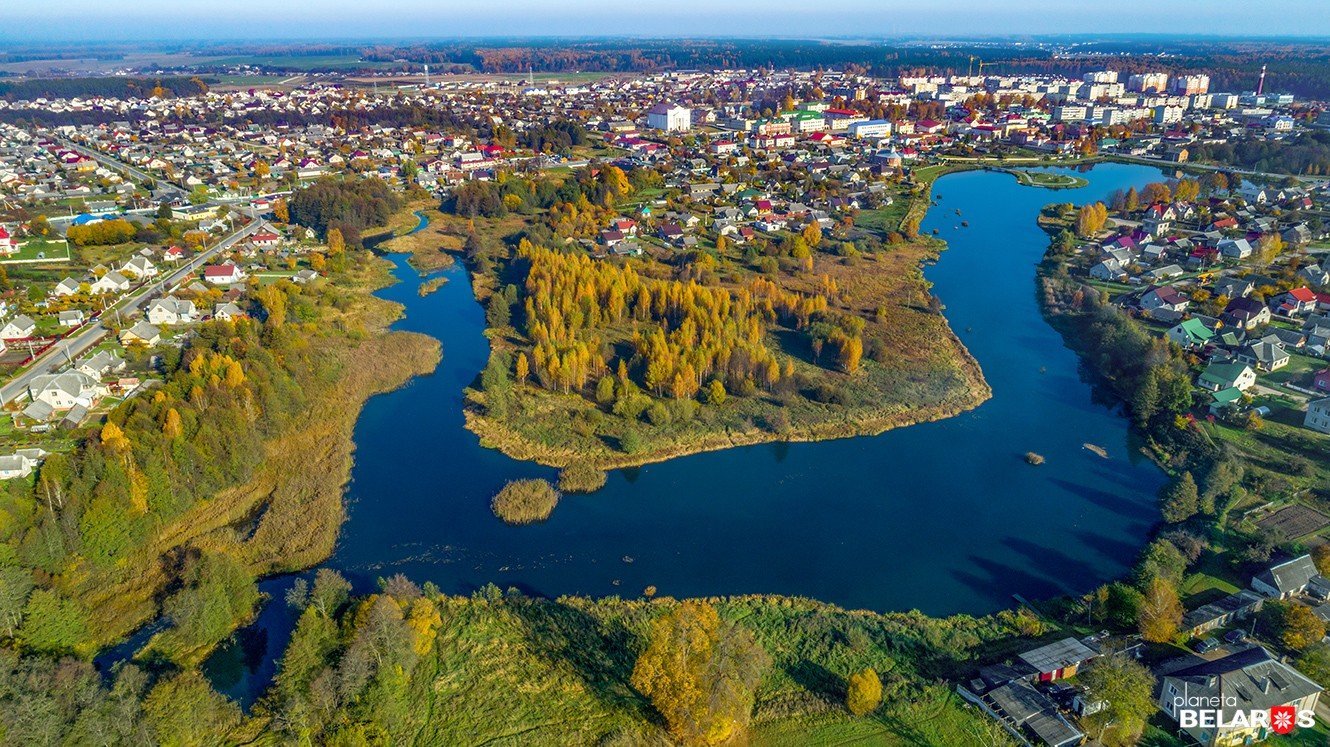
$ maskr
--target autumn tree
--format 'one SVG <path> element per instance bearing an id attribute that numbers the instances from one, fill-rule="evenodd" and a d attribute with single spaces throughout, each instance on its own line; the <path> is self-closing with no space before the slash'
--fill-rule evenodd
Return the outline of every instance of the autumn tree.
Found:
<path id="1" fill-rule="evenodd" d="M 337 256 L 345 251 L 345 240 L 341 230 L 337 228 L 330 228 L 327 233 L 326 241 L 328 248 L 328 253 L 333 256 Z"/>
<path id="2" fill-rule="evenodd" d="M 1182 179 L 1175 185 L 1173 197 L 1177 200 L 1183 202 L 1190 202 L 1194 201 L 1198 198 L 1200 191 L 1200 183 L 1192 179 Z"/>
<path id="3" fill-rule="evenodd" d="M 1166 183 L 1158 182 L 1148 184 L 1141 190 L 1141 200 L 1144 204 L 1149 205 L 1160 203 L 1169 203 L 1172 199 L 1172 192 Z"/>
<path id="4" fill-rule="evenodd" d="M 273 202 L 272 207 L 275 219 L 282 223 L 290 223 L 290 217 L 288 203 L 284 198 L 279 198 Z"/>
<path id="5" fill-rule="evenodd" d="M 823 234 L 820 224 L 816 221 L 810 221 L 806 227 L 802 230 L 801 235 L 808 247 L 817 248 L 821 243 L 823 239 Z"/>
<path id="6" fill-rule="evenodd" d="M 854 716 L 862 716 L 876 710 L 882 701 L 882 685 L 880 677 L 873 668 L 867 668 L 849 675 L 846 701 L 847 707 Z"/>
<path id="7" fill-rule="evenodd" d="M 751 716 L 755 689 L 770 662 L 767 655 L 745 628 L 721 619 L 715 608 L 706 602 L 689 600 L 653 621 L 647 647 L 638 658 L 631 677 L 632 686 L 647 697 L 661 714 L 671 734 L 685 744 L 715 745 L 724 742 L 743 732 Z"/>
<path id="8" fill-rule="evenodd" d="M 1082 206 L 1077 213 L 1077 232 L 1080 236 L 1089 237 L 1103 229 L 1107 219 L 1107 210 L 1102 201 Z"/>
<path id="9" fill-rule="evenodd" d="M 1292 602 L 1278 604 L 1273 611 L 1277 618 L 1277 623 L 1280 639 L 1287 648 L 1299 651 L 1306 649 L 1322 640 L 1326 634 L 1326 623 L 1314 613 L 1310 607 Z"/>
<path id="10" fill-rule="evenodd" d="M 1112 654 L 1097 659 L 1078 677 L 1088 692 L 1087 702 L 1104 704 L 1100 710 L 1085 715 L 1082 720 L 1092 738 L 1109 747 L 1135 745 L 1148 721 L 1157 708 L 1152 697 L 1155 679 L 1149 669 L 1132 658 L 1121 654 Z"/>
<path id="11" fill-rule="evenodd" d="M 1174 586 L 1167 580 L 1161 577 L 1155 577 L 1149 581 L 1139 610 L 1138 625 L 1140 633 L 1145 640 L 1156 643 L 1166 643 L 1172 641 L 1177 635 L 1183 614 L 1183 609 Z"/>

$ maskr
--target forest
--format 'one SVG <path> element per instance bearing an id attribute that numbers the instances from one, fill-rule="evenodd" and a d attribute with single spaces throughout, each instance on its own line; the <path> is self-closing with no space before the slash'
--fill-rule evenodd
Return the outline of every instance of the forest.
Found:
<path id="1" fill-rule="evenodd" d="M 10 101 L 40 98 L 108 97 L 129 98 L 192 96 L 209 91 L 209 83 L 215 80 L 192 76 L 167 76 L 158 78 L 136 77 L 84 77 L 31 79 L 16 81 L 0 81 L 0 97 Z"/>
<path id="2" fill-rule="evenodd" d="M 313 229 L 322 237 L 334 230 L 338 230 L 349 245 L 360 246 L 361 233 L 367 228 L 385 225 L 389 219 L 403 205 L 401 196 L 378 178 L 344 179 L 329 176 L 321 178 L 313 184 L 296 192 L 289 201 L 288 209 L 291 222 Z"/>
<path id="3" fill-rule="evenodd" d="M 1222 143 L 1199 143 L 1192 148 L 1192 160 L 1259 172 L 1313 176 L 1322 176 L 1330 174 L 1330 131 L 1304 133 L 1292 140 L 1271 141 L 1253 138 L 1248 138 Z"/>

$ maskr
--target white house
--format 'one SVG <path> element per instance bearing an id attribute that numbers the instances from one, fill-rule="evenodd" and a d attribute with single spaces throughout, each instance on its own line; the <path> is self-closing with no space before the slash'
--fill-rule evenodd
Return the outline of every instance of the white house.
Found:
<path id="1" fill-rule="evenodd" d="M 5 480 L 26 477 L 33 472 L 47 454 L 45 450 L 38 448 L 17 449 L 13 455 L 0 456 L 0 480 Z"/>
<path id="2" fill-rule="evenodd" d="M 1322 433 L 1330 434 L 1330 397 L 1309 402 L 1307 413 L 1304 420 L 1304 426 Z"/>
<path id="3" fill-rule="evenodd" d="M 91 285 L 91 291 L 94 293 L 119 293 L 128 290 L 130 286 L 130 281 L 118 271 L 109 271 Z"/>
<path id="4" fill-rule="evenodd" d="M 674 104 L 661 103 L 654 106 L 647 112 L 647 124 L 649 128 L 671 132 L 677 132 L 688 131 L 691 127 L 691 109 Z"/>
<path id="5" fill-rule="evenodd" d="M 129 273 L 136 277 L 144 279 L 157 276 L 159 272 L 155 265 L 145 257 L 141 256 L 136 256 L 127 262 L 121 269 L 121 273 Z"/>
<path id="6" fill-rule="evenodd" d="M 195 305 L 192 301 L 180 299 L 171 296 L 167 296 L 153 301 L 147 308 L 146 317 L 149 323 L 153 325 L 169 325 L 189 323 L 195 321 L 198 315 Z"/>
<path id="7" fill-rule="evenodd" d="M 67 277 L 55 286 L 52 292 L 56 297 L 67 297 L 78 293 L 80 288 L 80 283 L 72 278 Z"/>
<path id="8" fill-rule="evenodd" d="M 91 407 L 101 398 L 107 395 L 107 389 L 100 382 L 84 373 L 77 371 L 67 371 L 62 373 L 40 375 L 33 378 L 29 385 L 29 395 L 33 401 L 45 403 L 55 410 L 67 410 L 76 406 Z"/>
<path id="9" fill-rule="evenodd" d="M 8 340 L 23 339 L 32 336 L 36 329 L 36 324 L 31 318 L 25 315 L 19 314 L 0 327 L 0 339 Z"/>
<path id="10" fill-rule="evenodd" d="M 230 302 L 225 303 L 217 304 L 214 309 L 213 317 L 218 320 L 229 321 L 244 317 L 247 315 L 237 304 Z"/>
<path id="11" fill-rule="evenodd" d="M 239 267 L 232 263 L 228 262 L 223 264 L 210 266 L 206 267 L 204 271 L 204 279 L 209 283 L 217 285 L 231 285 L 242 281 L 244 276 Z"/>

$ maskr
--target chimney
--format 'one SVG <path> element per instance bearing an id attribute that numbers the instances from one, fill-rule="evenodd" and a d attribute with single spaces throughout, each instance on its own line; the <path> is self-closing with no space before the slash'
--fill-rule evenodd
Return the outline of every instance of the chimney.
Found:
<path id="1" fill-rule="evenodd" d="M 1266 75 L 1266 65 L 1263 64 L 1261 72 L 1258 83 L 1257 94 L 1259 97 L 1263 92 L 1263 88 L 1264 82 Z"/>

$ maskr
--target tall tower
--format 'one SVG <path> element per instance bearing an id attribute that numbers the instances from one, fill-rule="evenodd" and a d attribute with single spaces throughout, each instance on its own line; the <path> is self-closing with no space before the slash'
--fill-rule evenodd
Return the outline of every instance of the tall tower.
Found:
<path id="1" fill-rule="evenodd" d="M 429 71 L 429 67 L 427 63 L 424 67 L 424 77 L 425 79 L 424 84 L 426 89 L 430 88 Z"/>
<path id="2" fill-rule="evenodd" d="M 1263 64 L 1260 75 L 1258 83 L 1257 94 L 1259 97 L 1263 92 L 1263 87 L 1266 75 L 1266 65 Z"/>

